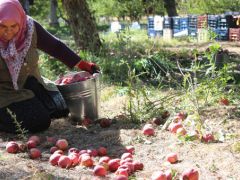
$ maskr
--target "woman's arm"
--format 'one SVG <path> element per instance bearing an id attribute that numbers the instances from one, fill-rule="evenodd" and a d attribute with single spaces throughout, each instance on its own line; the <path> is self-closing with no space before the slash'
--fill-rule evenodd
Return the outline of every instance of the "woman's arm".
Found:
<path id="1" fill-rule="evenodd" d="M 80 62 L 81 58 L 68 47 L 62 42 L 47 31 L 41 26 L 38 22 L 34 21 L 37 34 L 37 48 L 50 55 L 58 59 L 70 68 L 72 68 L 78 64 Z"/>

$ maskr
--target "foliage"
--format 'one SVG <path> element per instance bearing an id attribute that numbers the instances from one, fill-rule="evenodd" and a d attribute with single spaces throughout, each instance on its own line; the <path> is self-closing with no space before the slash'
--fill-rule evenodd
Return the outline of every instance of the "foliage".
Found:
<path id="1" fill-rule="evenodd" d="M 209 47 L 209 50 L 205 52 L 206 60 L 199 61 L 196 56 L 194 61 L 192 62 L 191 71 L 187 73 L 182 73 L 180 65 L 179 68 L 183 75 L 184 76 L 183 85 L 186 91 L 186 95 L 184 98 L 190 111 L 194 112 L 200 115 L 200 110 L 208 105 L 217 101 L 222 97 L 230 96 L 228 94 L 233 92 L 231 91 L 225 91 L 229 81 L 233 80 L 232 76 L 229 72 L 229 66 L 226 64 L 219 68 L 216 62 L 217 58 L 216 57 L 220 50 L 219 44 L 215 43 Z M 197 50 L 195 50 L 195 54 L 199 54 Z M 189 104 L 190 101 L 193 104 Z"/>
<path id="2" fill-rule="evenodd" d="M 9 115 L 10 115 L 12 119 L 14 124 L 15 124 L 16 128 L 16 132 L 19 138 L 23 140 L 27 140 L 27 135 L 28 131 L 23 128 L 22 127 L 22 122 L 17 121 L 17 119 L 16 114 L 9 109 L 7 107 L 7 111 Z"/>

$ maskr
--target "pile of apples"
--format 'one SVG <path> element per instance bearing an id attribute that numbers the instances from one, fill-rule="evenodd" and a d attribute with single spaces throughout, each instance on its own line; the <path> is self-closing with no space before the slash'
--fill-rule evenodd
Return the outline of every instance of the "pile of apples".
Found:
<path id="1" fill-rule="evenodd" d="M 75 74 L 63 76 L 56 80 L 55 83 L 58 85 L 65 85 L 74 83 L 79 82 L 85 81 L 89 79 L 94 78 L 97 76 L 97 73 L 96 73 L 92 75 L 88 73 L 83 74 L 81 73 L 77 73 Z"/>
<path id="2" fill-rule="evenodd" d="M 183 125 L 183 121 L 187 118 L 187 114 L 183 112 L 179 112 L 174 118 L 172 123 L 169 125 L 168 129 L 170 132 L 175 134 L 179 136 L 183 136 L 187 135 L 187 132 Z M 195 131 L 195 135 L 198 140 L 199 138 L 202 142 L 209 143 L 214 142 L 215 140 L 214 135 L 211 133 L 207 133 L 200 135 L 198 131 Z"/>
<path id="3" fill-rule="evenodd" d="M 30 158 L 33 159 L 39 158 L 41 156 L 41 152 L 37 147 L 40 143 L 40 138 L 37 136 L 31 136 L 26 143 L 24 143 L 18 144 L 17 142 L 13 141 L 8 142 L 6 146 L 6 151 L 9 153 L 14 153 L 25 152 L 27 151 L 29 155 Z"/>
<path id="4" fill-rule="evenodd" d="M 50 152 L 51 154 L 49 158 L 49 163 L 54 166 L 62 168 L 72 168 L 79 165 L 88 168 L 92 171 L 94 176 L 98 176 L 101 177 L 105 176 L 109 173 L 113 173 L 115 174 L 114 178 L 117 180 L 127 180 L 128 176 L 139 170 L 143 170 L 144 166 L 141 162 L 134 160 L 134 152 L 135 150 L 133 146 L 125 146 L 125 152 L 118 158 L 112 158 L 107 155 L 107 149 L 104 147 L 100 147 L 97 149 L 82 149 L 82 150 L 72 147 L 70 148 L 67 139 L 60 139 L 56 140 L 55 138 L 51 137 L 47 137 L 47 143 L 52 145 L 50 148 Z M 6 151 L 9 153 L 28 152 L 31 159 L 36 159 L 41 157 L 41 151 L 37 147 L 40 143 L 40 137 L 36 136 L 31 136 L 25 144 L 18 144 L 17 142 L 13 141 L 8 142 L 6 146 Z"/>
<path id="5" fill-rule="evenodd" d="M 159 170 L 160 171 L 155 171 L 152 173 L 151 180 L 172 180 L 173 178 L 175 179 L 176 177 L 173 177 L 172 171 L 170 170 L 163 171 Z M 184 170 L 181 175 L 181 179 L 184 180 L 198 180 L 199 178 L 199 173 L 196 169 L 192 168 L 191 168 Z M 166 157 L 166 161 L 167 161 L 172 164 L 177 163 L 178 161 L 178 155 L 175 153 L 168 153 Z"/>

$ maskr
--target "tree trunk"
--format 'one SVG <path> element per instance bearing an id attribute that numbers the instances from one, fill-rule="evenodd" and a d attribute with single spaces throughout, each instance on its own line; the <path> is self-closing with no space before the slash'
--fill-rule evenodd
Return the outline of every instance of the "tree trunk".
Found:
<path id="1" fill-rule="evenodd" d="M 169 17 L 175 16 L 179 15 L 177 13 L 176 7 L 176 3 L 175 0 L 164 0 L 164 6 L 167 12 Z"/>
<path id="2" fill-rule="evenodd" d="M 57 14 L 57 9 L 58 3 L 57 5 L 57 0 L 51 0 L 50 5 L 50 20 L 49 25 L 52 26 L 58 26 L 59 24 Z"/>
<path id="3" fill-rule="evenodd" d="M 97 30 L 96 25 L 95 18 L 92 16 L 87 3 L 86 0 L 62 0 L 63 6 L 69 19 L 70 26 L 73 32 L 74 38 L 77 45 L 83 50 L 88 50 L 92 52 L 98 52 L 101 46 L 101 42 Z"/>

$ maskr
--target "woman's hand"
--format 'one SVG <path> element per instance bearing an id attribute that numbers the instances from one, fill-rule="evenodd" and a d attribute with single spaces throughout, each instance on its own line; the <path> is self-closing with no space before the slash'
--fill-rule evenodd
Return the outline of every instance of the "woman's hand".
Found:
<path id="1" fill-rule="evenodd" d="M 100 72 L 100 68 L 94 63 L 86 61 L 81 60 L 77 65 L 78 68 L 82 70 L 86 71 L 92 74 L 94 73 L 98 73 Z"/>

